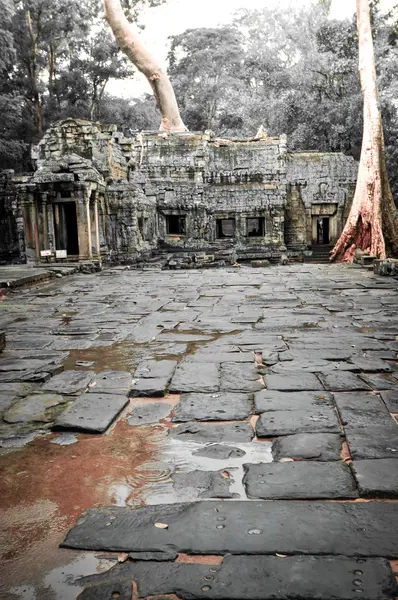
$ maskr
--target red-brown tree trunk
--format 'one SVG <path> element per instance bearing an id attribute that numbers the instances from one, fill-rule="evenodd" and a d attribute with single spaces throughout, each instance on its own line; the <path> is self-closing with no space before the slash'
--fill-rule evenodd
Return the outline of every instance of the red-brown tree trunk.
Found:
<path id="1" fill-rule="evenodd" d="M 398 254 L 398 224 L 395 215 L 396 210 L 388 180 L 385 160 L 382 121 L 378 103 L 375 62 L 368 0 L 357 0 L 357 22 L 359 45 L 359 67 L 363 101 L 363 139 L 356 188 L 349 216 L 340 237 L 331 253 L 331 259 L 340 262 L 352 262 L 355 256 L 355 250 L 360 249 L 380 258 L 386 258 L 387 251 L 392 254 Z"/>
<path id="2" fill-rule="evenodd" d="M 155 60 L 142 43 L 139 37 L 132 26 L 127 19 L 124 13 L 119 0 L 104 0 L 105 18 L 108 22 L 112 30 L 118 44 L 121 49 L 129 58 L 137 68 L 141 72 L 146 76 L 152 88 L 160 109 L 162 118 L 160 130 L 170 132 L 183 132 L 187 130 L 181 118 L 173 88 L 167 75 L 160 67 Z"/>

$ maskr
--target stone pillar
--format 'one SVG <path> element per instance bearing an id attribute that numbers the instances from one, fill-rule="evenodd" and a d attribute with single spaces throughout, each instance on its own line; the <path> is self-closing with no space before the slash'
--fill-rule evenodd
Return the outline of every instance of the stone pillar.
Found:
<path id="1" fill-rule="evenodd" d="M 90 206 L 90 218 L 91 236 L 92 240 L 91 245 L 92 249 L 92 253 L 100 258 L 100 246 L 99 223 L 99 214 L 98 207 L 99 195 L 98 191 L 93 191 L 91 195 Z"/>
<path id="2" fill-rule="evenodd" d="M 48 228 L 47 207 L 47 193 L 42 191 L 41 195 L 41 199 L 42 221 L 42 228 L 43 250 L 48 250 L 49 248 Z"/>
<path id="3" fill-rule="evenodd" d="M 55 240 L 54 219 L 54 215 L 53 204 L 48 194 L 47 197 L 46 210 L 47 214 L 46 216 L 47 218 L 47 235 L 49 248 L 55 250 Z"/>
<path id="4" fill-rule="evenodd" d="M 77 225 L 78 231 L 79 253 L 79 260 L 84 260 L 91 259 L 92 255 L 91 244 L 90 210 L 90 189 L 83 187 L 75 192 L 76 198 Z"/>

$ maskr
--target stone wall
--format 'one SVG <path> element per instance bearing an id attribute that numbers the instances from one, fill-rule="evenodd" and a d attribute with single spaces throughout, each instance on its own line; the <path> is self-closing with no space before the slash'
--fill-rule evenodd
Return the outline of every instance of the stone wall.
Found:
<path id="1" fill-rule="evenodd" d="M 286 137 L 250 139 L 219 139 L 210 134 L 186 133 L 168 136 L 157 132 L 141 132 L 128 139 L 114 127 L 73 119 L 68 119 L 52 126 L 34 151 L 35 173 L 13 178 L 18 196 L 16 203 L 23 217 L 28 260 L 39 261 L 42 250 L 60 243 L 60 237 L 54 224 L 63 210 L 61 203 L 76 203 L 79 254 L 75 258 L 82 260 L 93 258 L 117 262 L 138 260 L 156 253 L 202 253 L 241 259 L 269 258 L 277 261 L 288 247 L 291 253 L 300 256 L 314 241 L 318 233 L 318 221 L 326 216 L 333 237 L 339 234 L 352 197 L 356 175 L 356 162 L 342 154 L 288 153 Z M 72 234 L 70 221 L 61 224 L 60 231 Z"/>

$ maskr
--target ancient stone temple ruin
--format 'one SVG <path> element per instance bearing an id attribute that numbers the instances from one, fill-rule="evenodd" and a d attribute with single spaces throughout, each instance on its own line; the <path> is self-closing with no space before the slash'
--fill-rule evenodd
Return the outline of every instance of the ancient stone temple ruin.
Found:
<path id="1" fill-rule="evenodd" d="M 168 136 L 153 132 L 145 132 L 126 137 L 114 127 L 69 118 L 51 127 L 33 152 L 34 172 L 21 175 L 8 171 L 0 174 L 0 257 L 2 261 L 36 263 L 46 261 L 141 262 L 157 256 L 174 256 L 191 265 L 207 262 L 265 259 L 277 262 L 282 258 L 300 259 L 316 247 L 331 245 L 340 234 L 352 200 L 356 178 L 357 164 L 353 159 L 340 153 L 288 152 L 286 137 L 251 139 L 219 139 L 208 133 L 186 133 Z"/>

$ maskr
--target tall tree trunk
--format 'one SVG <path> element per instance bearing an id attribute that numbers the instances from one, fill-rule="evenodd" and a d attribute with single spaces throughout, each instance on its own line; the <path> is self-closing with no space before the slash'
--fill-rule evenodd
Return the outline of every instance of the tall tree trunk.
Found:
<path id="1" fill-rule="evenodd" d="M 37 61 L 39 49 L 39 41 L 41 30 L 41 19 L 39 14 L 37 22 L 37 31 L 36 35 L 34 34 L 30 12 L 28 9 L 26 15 L 29 34 L 32 45 L 32 61 L 30 73 L 31 77 L 33 101 L 35 110 L 35 124 L 41 137 L 43 133 L 43 123 L 41 106 L 40 97 L 38 89 L 38 70 Z"/>
<path id="2" fill-rule="evenodd" d="M 356 249 L 360 249 L 380 258 L 385 258 L 387 253 L 398 254 L 398 224 L 395 214 L 396 210 L 388 180 L 385 161 L 384 144 L 381 115 L 378 104 L 375 62 L 368 0 L 357 0 L 357 22 L 359 45 L 359 67 L 363 100 L 363 139 L 356 188 L 349 216 L 340 237 L 331 253 L 331 260 L 342 262 L 353 262 Z"/>
<path id="3" fill-rule="evenodd" d="M 141 72 L 146 76 L 152 88 L 160 109 L 162 118 L 160 131 L 177 132 L 183 132 L 187 130 L 181 118 L 173 88 L 167 75 L 160 67 L 152 56 L 147 50 L 136 33 L 133 27 L 127 19 L 124 13 L 119 0 L 104 0 L 105 18 L 108 22 L 121 49 L 129 58 L 137 68 Z"/>

